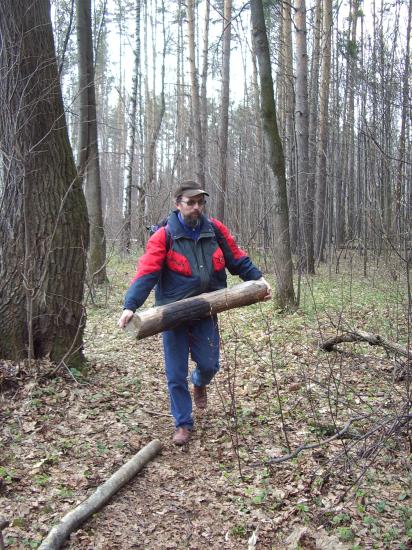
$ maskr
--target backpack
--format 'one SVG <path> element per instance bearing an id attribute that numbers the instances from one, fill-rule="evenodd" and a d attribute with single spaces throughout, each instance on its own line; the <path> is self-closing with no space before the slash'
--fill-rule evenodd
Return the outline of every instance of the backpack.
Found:
<path id="1" fill-rule="evenodd" d="M 148 227 L 147 228 L 149 232 L 149 236 L 152 236 L 156 231 L 162 227 L 165 227 L 166 233 L 166 251 L 169 251 L 171 246 L 171 236 L 167 222 L 169 216 L 167 216 L 156 224 L 154 224 Z M 210 222 L 215 234 L 215 236 L 220 247 L 224 240 L 220 230 L 218 229 L 212 221 Z"/>
<path id="2" fill-rule="evenodd" d="M 167 221 L 170 214 L 174 212 L 177 213 L 178 211 L 179 210 L 175 209 L 171 211 L 170 210 L 169 214 L 156 224 L 151 225 L 146 227 L 146 228 L 149 232 L 149 237 L 151 237 L 156 231 L 162 227 L 166 227 L 167 225 Z"/>

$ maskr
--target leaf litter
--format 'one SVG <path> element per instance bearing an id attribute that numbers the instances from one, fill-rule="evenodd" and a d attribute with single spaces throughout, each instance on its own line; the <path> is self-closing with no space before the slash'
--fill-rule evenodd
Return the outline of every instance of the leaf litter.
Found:
<path id="1" fill-rule="evenodd" d="M 0 509 L 11 525 L 3 532 L 8 549 L 36 548 L 59 518 L 80 503 L 138 450 L 157 437 L 163 443 L 163 452 L 152 461 L 99 512 L 69 537 L 65 549 L 188 549 L 381 548 L 411 548 L 412 532 L 411 472 L 406 425 L 400 422 L 405 400 L 405 384 L 393 380 L 394 362 L 380 351 L 357 345 L 340 354 L 325 354 L 317 349 L 322 333 L 335 331 L 330 322 L 348 312 L 323 310 L 314 316 L 304 308 L 292 315 L 280 315 L 269 302 L 221 314 L 222 354 L 221 371 L 209 389 L 209 408 L 195 415 L 196 427 L 190 444 L 182 449 L 172 446 L 173 427 L 167 397 L 160 335 L 136 343 L 117 329 L 116 323 L 128 277 L 124 271 L 116 274 L 117 286 L 112 285 L 102 307 L 89 308 L 86 345 L 87 369 L 82 373 L 62 368 L 57 376 L 48 377 L 55 367 L 46 361 L 18 364 L 0 363 L 1 415 Z M 312 449 L 305 449 L 294 458 L 277 464 L 276 460 L 302 445 L 320 443 L 338 431 L 352 417 L 359 417 L 344 437 Z M 350 319 L 359 326 L 370 318 L 363 314 L 359 299 Z M 376 304 L 374 321 L 380 311 Z"/>

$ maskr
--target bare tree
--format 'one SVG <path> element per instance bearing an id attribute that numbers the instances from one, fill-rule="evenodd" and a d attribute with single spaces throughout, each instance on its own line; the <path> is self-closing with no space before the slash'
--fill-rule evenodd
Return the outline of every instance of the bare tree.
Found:
<path id="1" fill-rule="evenodd" d="M 298 229 L 297 183 L 295 163 L 296 165 L 294 126 L 295 99 L 294 86 L 293 61 L 291 4 L 288 2 L 282 2 L 281 9 L 281 19 L 280 24 L 281 46 L 279 56 L 277 85 L 279 101 L 278 100 L 279 125 L 282 141 L 284 147 L 285 167 L 287 182 L 291 248 L 293 252 L 297 250 Z"/>
<path id="2" fill-rule="evenodd" d="M 163 40 L 161 74 L 161 85 L 159 102 L 157 100 L 154 82 L 158 75 L 155 66 L 153 68 L 153 87 L 152 96 L 149 100 L 152 106 L 152 119 L 151 124 L 147 124 L 145 144 L 145 165 L 143 185 L 139 190 L 139 203 L 138 207 L 139 217 L 139 229 L 141 230 L 147 225 L 146 217 L 147 193 L 151 192 L 155 193 L 155 182 L 157 165 L 156 158 L 156 150 L 165 111 L 165 60 L 167 48 L 167 43 L 164 8 L 164 1 L 162 0 L 162 34 Z M 156 59 L 155 45 L 153 43 L 153 58 Z M 156 33 L 152 29 L 152 36 Z M 142 239 L 142 246 L 144 243 L 144 239 Z M 143 235 L 143 230 L 140 234 Z"/>
<path id="3" fill-rule="evenodd" d="M 316 0 L 316 4 L 313 25 L 313 43 L 310 64 L 311 65 L 308 91 L 309 97 L 309 178 L 315 179 L 315 171 L 316 147 L 319 107 L 319 79 L 322 29 L 322 0 Z M 308 184 L 313 186 L 315 184 Z"/>
<path id="4" fill-rule="evenodd" d="M 284 159 L 282 145 L 277 126 L 276 111 L 268 40 L 262 2 L 261 0 L 251 0 L 252 28 L 259 68 L 260 78 L 261 112 L 268 163 L 273 177 L 274 196 L 273 215 L 273 225 L 275 236 L 275 272 L 277 280 L 277 297 L 280 307 L 293 307 L 295 303 L 293 280 L 292 260 L 290 246 L 287 197 Z"/>
<path id="5" fill-rule="evenodd" d="M 135 154 L 137 131 L 137 109 L 138 95 L 140 80 L 140 58 L 140 32 L 141 10 L 141 0 L 136 0 L 135 29 L 135 35 L 134 68 L 132 90 L 130 102 L 127 132 L 127 142 L 126 157 L 123 211 L 123 248 L 126 253 L 130 253 L 131 243 L 132 196 Z"/>
<path id="6" fill-rule="evenodd" d="M 405 231 L 406 243 L 410 231 L 410 227 L 408 228 L 409 213 L 409 209 L 402 205 L 408 203 L 407 191 L 406 162 L 405 154 L 406 150 L 406 131 L 408 119 L 409 101 L 410 87 L 409 83 L 410 71 L 410 50 L 411 28 L 412 6 L 412 0 L 409 0 L 406 39 L 405 57 L 402 81 L 401 125 L 399 139 L 399 158 L 396 183 L 395 198 L 395 223 L 399 242 L 402 243 L 402 232 Z"/>
<path id="7" fill-rule="evenodd" d="M 227 156 L 228 142 L 229 106 L 230 62 L 231 26 L 232 0 L 224 0 L 223 24 L 222 69 L 221 98 L 220 128 L 219 135 L 219 171 L 220 191 L 218 199 L 218 203 L 217 214 L 220 220 L 224 220 L 225 212 L 225 203 L 227 192 Z"/>
<path id="8" fill-rule="evenodd" d="M 205 164 L 203 140 L 203 135 L 201 126 L 200 105 L 199 93 L 198 74 L 196 66 L 195 28 L 194 0 L 188 0 L 187 5 L 188 42 L 189 52 L 189 63 L 191 82 L 191 101 L 193 125 L 194 130 L 195 162 L 196 169 L 195 170 L 198 180 L 202 187 L 205 185 Z"/>
<path id="9" fill-rule="evenodd" d="M 315 251 L 317 260 L 323 260 L 327 214 L 326 197 L 326 183 L 327 179 L 326 168 L 328 133 L 328 117 L 330 78 L 331 54 L 332 14 L 332 0 L 323 0 L 323 22 L 322 45 L 322 60 L 320 94 L 319 133 L 319 140 L 317 150 L 316 175 L 315 227 L 314 237 Z"/>
<path id="10" fill-rule="evenodd" d="M 0 203 L 0 357 L 12 359 L 50 357 L 54 362 L 63 360 L 76 364 L 82 362 L 82 341 L 84 320 L 82 304 L 88 234 L 86 205 L 77 174 L 68 137 L 64 114 L 50 18 L 50 6 L 48 0 L 34 0 L 28 4 L 21 0 L 4 0 L 0 5 L 0 34 L 1 38 L 0 59 L 0 146 L 3 164 L 3 192 Z"/>
<path id="11" fill-rule="evenodd" d="M 295 0 L 295 17 L 294 17 L 296 33 L 296 95 L 295 118 L 297 149 L 297 168 L 299 203 L 300 210 L 298 219 L 299 227 L 299 238 L 298 243 L 299 257 L 298 264 L 299 270 L 314 274 L 313 229 L 313 217 L 314 197 L 313 178 L 309 178 L 309 173 L 313 168 L 309 166 L 309 128 L 308 79 L 306 29 L 306 7 L 305 0 Z"/>
<path id="12" fill-rule="evenodd" d="M 203 42 L 202 65 L 200 99 L 201 121 L 201 126 L 203 135 L 202 140 L 204 151 L 204 158 L 207 158 L 208 125 L 208 108 L 207 87 L 208 75 L 209 57 L 208 53 L 209 47 L 209 37 L 210 15 L 210 0 L 205 0 L 205 18 L 203 34 Z"/>
<path id="13" fill-rule="evenodd" d="M 89 276 L 98 284 L 103 283 L 107 280 L 106 271 L 106 242 L 103 222 L 101 188 L 98 141 L 96 102 L 94 78 L 93 44 L 92 35 L 91 0 L 77 0 L 77 30 L 79 65 L 79 97 L 80 105 L 78 157 L 78 168 L 80 176 L 84 181 L 85 192 L 90 226 L 90 245 L 88 261 Z"/>

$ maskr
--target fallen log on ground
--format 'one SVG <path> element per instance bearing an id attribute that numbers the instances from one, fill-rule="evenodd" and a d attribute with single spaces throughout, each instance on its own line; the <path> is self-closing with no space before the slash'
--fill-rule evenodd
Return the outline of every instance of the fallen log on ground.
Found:
<path id="1" fill-rule="evenodd" d="M 261 301 L 267 296 L 268 289 L 267 282 L 260 280 L 244 282 L 229 288 L 203 294 L 193 297 L 184 299 L 162 306 L 155 307 L 136 313 L 126 327 L 127 331 L 138 339 L 142 339 L 160 332 L 171 329 L 185 322 L 202 318 L 235 308 L 249 305 Z"/>
<path id="2" fill-rule="evenodd" d="M 379 335 L 359 330 L 354 330 L 329 338 L 320 344 L 320 348 L 327 352 L 334 351 L 337 344 L 348 342 L 366 342 L 373 346 L 382 346 L 387 352 L 408 358 L 412 358 L 412 352 L 405 348 L 395 343 L 388 341 Z"/>
<path id="3" fill-rule="evenodd" d="M 158 454 L 161 449 L 161 444 L 159 440 L 154 440 L 141 450 L 118 470 L 87 499 L 64 516 L 62 520 L 53 528 L 40 546 L 38 550 L 58 550 L 65 541 L 68 536 L 88 519 L 93 514 L 106 504 L 113 495 L 127 483 L 153 458 Z"/>

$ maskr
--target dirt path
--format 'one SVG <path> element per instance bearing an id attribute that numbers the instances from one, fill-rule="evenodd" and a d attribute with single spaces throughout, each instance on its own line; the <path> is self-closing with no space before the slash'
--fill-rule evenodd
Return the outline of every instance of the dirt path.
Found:
<path id="1" fill-rule="evenodd" d="M 72 538 L 69 548 L 118 549 L 147 548 L 235 549 L 259 524 L 261 542 L 266 531 L 273 537 L 273 521 L 257 509 L 255 514 L 241 511 L 241 491 L 228 486 L 228 473 L 223 465 L 229 457 L 230 470 L 237 467 L 231 441 L 227 434 L 224 407 L 218 391 L 218 382 L 212 385 L 209 394 L 209 406 L 206 412 L 195 412 L 195 429 L 189 445 L 183 448 L 177 448 L 172 444 L 173 422 L 170 416 L 162 361 L 160 337 L 156 337 L 133 345 L 135 365 L 131 364 L 129 355 L 122 368 L 127 368 L 126 372 L 111 372 L 112 383 L 122 377 L 133 379 L 139 371 L 140 389 L 131 413 L 127 412 L 128 422 L 127 438 L 137 448 L 156 438 L 163 443 L 162 453 L 131 483 L 121 491 L 105 509 Z M 133 402 L 133 395 L 127 402 Z"/>

